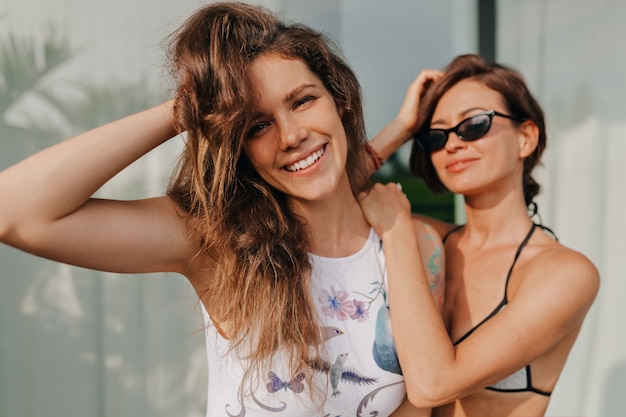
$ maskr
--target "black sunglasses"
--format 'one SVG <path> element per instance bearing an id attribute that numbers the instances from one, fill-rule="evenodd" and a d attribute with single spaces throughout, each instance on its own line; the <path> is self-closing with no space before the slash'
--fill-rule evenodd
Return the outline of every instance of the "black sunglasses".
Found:
<path id="1" fill-rule="evenodd" d="M 467 118 L 463 120 L 454 127 L 447 129 L 431 129 L 420 132 L 414 135 L 414 137 L 420 147 L 427 152 L 432 152 L 443 148 L 447 142 L 449 134 L 453 131 L 462 141 L 474 141 L 479 139 L 486 135 L 491 128 L 493 116 L 497 116 L 520 122 L 526 121 L 525 119 L 500 113 L 494 110 L 475 115 Z"/>

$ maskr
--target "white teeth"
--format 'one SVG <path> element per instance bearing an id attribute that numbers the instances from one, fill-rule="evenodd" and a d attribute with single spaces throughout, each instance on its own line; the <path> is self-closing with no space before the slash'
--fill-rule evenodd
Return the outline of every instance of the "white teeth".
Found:
<path id="1" fill-rule="evenodd" d="M 287 170 L 291 172 L 295 172 L 302 169 L 306 168 L 310 166 L 322 156 L 324 152 L 324 148 L 321 149 L 302 160 L 298 161 L 291 165 L 286 167 Z"/>

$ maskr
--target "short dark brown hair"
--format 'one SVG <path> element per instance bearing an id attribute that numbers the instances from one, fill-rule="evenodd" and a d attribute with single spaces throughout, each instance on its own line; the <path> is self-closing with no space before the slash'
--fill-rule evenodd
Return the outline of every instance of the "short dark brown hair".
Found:
<path id="1" fill-rule="evenodd" d="M 523 188 L 525 201 L 528 206 L 540 191 L 540 186 L 530 174 L 537 165 L 546 146 L 547 138 L 543 110 L 529 90 L 523 78 L 519 72 L 507 66 L 497 63 L 487 63 L 480 55 L 469 54 L 456 57 L 446 68 L 443 77 L 427 91 L 420 104 L 417 132 L 429 129 L 433 115 L 439 101 L 444 94 L 461 81 L 470 79 L 481 83 L 500 94 L 507 111 L 511 115 L 524 120 L 530 120 L 536 124 L 539 130 L 539 135 L 537 147 L 524 161 L 523 179 Z M 444 192 L 448 190 L 438 176 L 432 162 L 430 153 L 425 151 L 414 141 L 412 147 L 410 159 L 410 168 L 412 173 L 425 181 L 426 185 L 434 192 Z"/>

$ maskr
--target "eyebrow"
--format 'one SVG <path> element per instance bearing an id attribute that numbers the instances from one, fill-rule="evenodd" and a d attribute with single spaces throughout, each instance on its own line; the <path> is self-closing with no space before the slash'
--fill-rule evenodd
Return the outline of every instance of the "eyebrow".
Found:
<path id="1" fill-rule="evenodd" d="M 473 107 L 463 111 L 459 114 L 463 119 L 467 118 L 469 114 L 477 110 L 483 111 L 487 111 L 488 109 L 481 107 Z M 434 124 L 445 124 L 445 121 L 441 119 L 436 119 L 438 120 L 431 120 L 431 125 Z"/>
<path id="2" fill-rule="evenodd" d="M 292 90 L 288 93 L 286 95 L 282 101 L 286 103 L 294 99 L 301 91 L 306 89 L 309 88 L 320 88 L 315 84 L 304 84 L 302 85 L 297 87 Z"/>
<path id="3" fill-rule="evenodd" d="M 307 84 L 303 84 L 293 89 L 287 93 L 283 99 L 283 103 L 287 103 L 293 100 L 299 93 L 308 88 L 312 88 L 319 89 L 319 85 L 312 83 Z M 257 119 L 263 117 L 263 112 L 257 112 L 252 115 L 252 120 Z"/>

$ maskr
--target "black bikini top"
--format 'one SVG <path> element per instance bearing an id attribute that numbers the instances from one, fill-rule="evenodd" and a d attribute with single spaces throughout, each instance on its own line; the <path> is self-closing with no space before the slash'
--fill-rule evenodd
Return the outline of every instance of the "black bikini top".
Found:
<path id="1" fill-rule="evenodd" d="M 531 375 L 531 369 L 529 364 L 511 375 L 492 385 L 485 388 L 490 390 L 509 393 L 528 391 L 546 396 L 550 396 L 551 392 L 544 391 L 533 387 Z M 456 346 L 468 337 L 477 329 L 503 309 L 508 303 L 508 297 L 507 293 L 509 281 L 516 263 L 522 251 L 530 239 L 537 226 L 549 232 L 556 238 L 553 232 L 548 228 L 542 225 L 533 223 L 529 231 L 526 236 L 520 244 L 515 254 L 514 259 L 506 277 L 504 295 L 502 300 L 491 313 L 457 340 L 453 343 Z M 447 240 L 448 236 L 464 227 L 464 224 L 449 231 L 443 238 L 443 243 Z"/>

